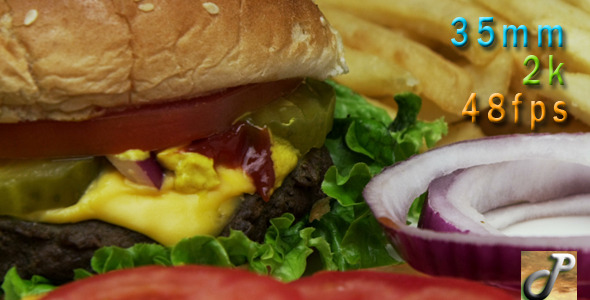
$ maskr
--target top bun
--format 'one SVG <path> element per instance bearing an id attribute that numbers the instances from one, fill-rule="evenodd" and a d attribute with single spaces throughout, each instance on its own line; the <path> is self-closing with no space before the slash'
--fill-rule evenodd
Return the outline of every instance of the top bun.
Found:
<path id="1" fill-rule="evenodd" d="M 181 99 L 203 95 L 225 88 L 251 83 L 306 76 L 322 79 L 346 72 L 340 39 L 311 0 L 258 0 L 254 1 L 224 0 L 167 0 L 92 0 L 8 0 L 0 2 L 0 123 L 47 119 L 60 120 L 84 120 L 100 114 L 108 107 L 121 107 Z"/>

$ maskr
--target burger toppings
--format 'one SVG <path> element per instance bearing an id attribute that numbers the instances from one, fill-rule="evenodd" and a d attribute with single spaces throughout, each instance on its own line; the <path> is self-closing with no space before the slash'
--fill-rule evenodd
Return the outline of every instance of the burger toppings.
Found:
<path id="1" fill-rule="evenodd" d="M 154 243 L 154 241 L 139 233 L 107 223 L 93 220 L 74 223 L 54 224 L 24 221 L 8 217 L 0 217 L 0 253 L 7 254 L 0 259 L 0 269 L 3 273 L 15 265 L 23 278 L 29 278 L 33 275 L 40 275 L 56 283 L 69 281 L 81 270 L 92 271 L 90 264 L 94 251 L 101 247 L 115 245 L 126 248 L 138 243 Z M 273 193 L 270 201 L 266 202 L 257 194 L 245 194 L 238 209 L 220 235 L 229 236 L 232 231 L 238 230 L 244 234 L 240 239 L 233 238 L 223 245 L 234 243 L 240 244 L 249 239 L 262 244 L 271 219 L 279 217 L 287 212 L 291 213 L 297 218 L 303 218 L 315 201 L 326 197 L 320 190 L 323 175 L 332 164 L 327 149 L 313 149 L 302 158 L 295 169 Z M 162 259 L 158 252 L 145 250 L 163 246 L 153 245 L 149 248 L 141 244 L 129 250 L 106 248 L 100 256 L 111 262 L 99 267 L 100 263 L 94 263 L 98 270 L 107 271 L 114 265 L 129 267 L 133 257 L 144 257 L 137 259 L 138 263 L 147 259 L 156 263 Z M 197 239 L 179 243 L 175 251 L 175 257 L 194 258 L 197 255 L 203 263 L 212 264 L 219 263 L 218 257 L 224 257 L 212 241 L 210 236 L 205 239 Z M 173 260 L 180 265 L 196 261 L 176 258 Z M 242 253 L 247 254 L 255 248 L 252 244 Z M 277 227 L 272 230 L 287 231 L 282 227 Z M 255 255 L 273 256 L 270 252 Z M 197 254 L 196 251 L 204 248 L 208 250 Z M 298 232 L 293 230 L 292 234 L 297 237 Z M 276 238 L 277 242 L 283 243 L 281 238 Z M 93 261 L 104 261 L 98 257 Z M 235 260 L 235 264 L 243 264 Z"/>
<path id="2" fill-rule="evenodd" d="M 166 245 L 173 245 L 183 238 L 198 235 L 218 235 L 232 217 L 240 203 L 243 195 L 257 193 L 268 202 L 272 193 L 296 166 L 299 158 L 313 147 L 321 146 L 331 126 L 334 98 L 331 88 L 325 84 L 311 80 L 297 80 L 297 89 L 268 106 L 244 116 L 244 120 L 222 132 L 186 145 L 153 152 L 130 150 L 118 155 L 108 155 L 109 159 L 117 169 L 107 167 L 78 200 L 64 205 L 17 214 L 22 218 L 32 221 L 56 223 L 66 223 L 92 219 L 101 220 L 140 232 Z M 264 124 L 264 129 L 249 123 Z M 296 132 L 313 132 L 306 136 Z M 291 145 L 291 139 L 298 149 Z M 282 112 L 273 115 L 272 111 Z"/>
<path id="3" fill-rule="evenodd" d="M 23 217 L 30 220 L 55 223 L 76 222 L 91 219 L 102 220 L 141 232 L 166 245 L 173 245 L 183 238 L 200 234 L 217 235 L 232 216 L 243 194 L 252 194 L 256 192 L 257 176 L 268 176 L 250 165 L 246 159 L 255 156 L 258 151 L 253 151 L 240 132 L 249 126 L 243 125 L 227 132 L 230 136 L 237 133 L 236 138 L 242 137 L 241 144 L 239 139 L 234 141 L 240 152 L 232 156 L 222 148 L 216 148 L 217 157 L 211 158 L 192 151 L 201 151 L 210 154 L 203 146 L 207 141 L 190 145 L 183 151 L 173 148 L 161 152 L 156 156 L 161 165 L 170 170 L 165 177 L 160 189 L 133 183 L 127 180 L 124 175 L 111 168 L 106 168 L 101 175 L 89 188 L 78 202 L 68 207 L 49 210 L 40 210 Z M 276 177 L 280 182 L 295 167 L 298 157 L 296 150 L 282 142 L 271 147 L 266 133 L 266 149 L 262 148 L 268 155 L 262 156 L 257 165 L 268 166 L 273 180 L 266 182 L 259 180 L 269 192 L 274 186 L 275 171 L 270 153 L 275 153 L 272 158 L 281 158 L 277 162 Z M 251 134 L 261 134 L 265 132 L 251 127 Z M 227 135 L 220 134 L 218 142 L 227 140 Z M 216 138 L 210 138 L 211 145 L 215 145 Z M 237 164 L 241 156 L 242 163 Z M 216 158 L 220 160 L 214 164 Z M 230 144 L 220 143 L 226 146 Z"/>
<path id="4" fill-rule="evenodd" d="M 396 262 L 395 256 L 377 221 L 373 218 L 362 199 L 361 190 L 372 175 L 388 164 L 416 153 L 426 144 L 431 146 L 447 128 L 443 122 L 426 123 L 414 120 L 420 105 L 406 105 L 407 101 L 420 101 L 414 95 L 406 94 L 396 97 L 400 104 L 395 129 L 390 129 L 393 120 L 386 112 L 370 105 L 363 99 L 342 86 L 332 84 L 336 92 L 335 108 L 321 108 L 330 101 L 295 101 L 294 98 L 309 99 L 301 96 L 284 98 L 272 103 L 277 113 L 263 110 L 243 116 L 243 120 L 254 125 L 264 119 L 271 136 L 271 151 L 277 182 L 281 181 L 278 161 L 293 154 L 298 156 L 324 142 L 335 165 L 326 172 L 329 162 L 325 162 L 323 151 L 311 150 L 296 167 L 295 171 L 284 180 L 280 188 L 275 188 L 268 203 L 249 195 L 235 197 L 215 211 L 215 216 L 230 215 L 239 206 L 240 211 L 228 219 L 230 226 L 223 229 L 225 236 L 217 237 L 197 235 L 174 244 L 178 237 L 161 234 L 162 242 L 172 247 L 157 245 L 138 245 L 130 248 L 106 247 L 97 251 L 92 261 L 93 274 L 148 264 L 174 265 L 195 263 L 228 266 L 245 266 L 256 273 L 269 274 L 283 280 L 292 280 L 301 276 L 308 267 L 308 258 L 318 260 L 323 269 L 342 270 L 380 266 Z M 104 173 L 92 186 L 110 181 L 120 199 L 116 203 L 123 202 L 155 192 L 155 188 L 132 183 L 112 169 Z M 297 199 L 316 200 L 328 197 L 328 209 L 320 218 L 311 220 L 301 213 L 309 210 L 311 202 L 297 210 L 297 216 L 286 214 L 276 217 L 285 208 L 291 209 Z M 239 189 L 240 181 L 253 194 L 256 188 L 251 179 L 240 170 L 233 170 L 218 164 L 214 168 L 220 180 L 230 182 L 227 189 Z M 177 209 L 170 221 L 155 226 L 154 221 L 161 219 L 160 208 L 151 208 L 153 216 L 137 217 L 149 227 L 165 227 L 184 214 L 189 215 L 185 209 Z M 180 203 L 176 197 L 193 197 L 197 195 L 171 191 L 176 174 L 168 171 L 162 186 L 164 194 L 176 194 L 171 202 Z M 325 85 L 309 81 L 304 90 L 307 95 L 323 94 Z M 325 118 L 326 111 L 333 112 L 336 125 L 326 137 L 320 139 L 322 130 L 330 130 L 332 121 Z M 196 163 L 210 158 L 198 153 L 185 151 Z M 164 197 L 154 197 L 153 199 L 136 203 L 164 202 Z M 128 207 L 130 219 L 139 213 L 140 209 Z M 135 187 L 132 198 L 121 196 L 131 187 Z M 277 151 L 286 141 L 290 144 L 289 151 Z M 269 222 L 262 216 L 267 214 L 275 216 Z M 78 277 L 92 273 L 76 271 Z M 322 192 L 314 183 L 322 181 Z M 267 230 L 260 234 L 253 234 L 266 226 Z M 202 215 L 195 216 L 193 220 L 203 220 Z"/>

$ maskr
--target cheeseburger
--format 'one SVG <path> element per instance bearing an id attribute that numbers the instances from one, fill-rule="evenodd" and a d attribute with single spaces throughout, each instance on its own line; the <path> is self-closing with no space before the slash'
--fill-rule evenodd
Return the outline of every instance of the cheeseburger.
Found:
<path id="1" fill-rule="evenodd" d="M 315 201 L 324 197 L 319 186 L 331 160 L 322 144 L 332 124 L 333 92 L 322 80 L 346 72 L 339 38 L 311 0 L 203 1 L 107 0 L 9 0 L 0 2 L 0 252 L 0 273 L 16 266 L 21 276 L 42 275 L 57 282 L 72 279 L 74 268 L 89 268 L 90 257 L 97 248 L 109 245 L 127 247 L 139 242 L 155 242 L 168 246 L 190 236 L 228 234 L 231 229 L 240 230 L 253 240 L 261 240 L 271 218 L 290 212 L 299 217 L 308 212 Z"/>

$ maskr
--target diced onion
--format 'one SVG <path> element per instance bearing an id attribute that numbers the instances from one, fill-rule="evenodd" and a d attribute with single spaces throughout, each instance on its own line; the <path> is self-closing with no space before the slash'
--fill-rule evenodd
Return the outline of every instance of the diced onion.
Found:
<path id="1" fill-rule="evenodd" d="M 128 160 L 119 158 L 115 155 L 106 156 L 109 160 L 121 174 L 131 181 L 140 184 L 160 189 L 164 178 L 164 173 L 163 169 L 153 155 L 143 160 Z"/>

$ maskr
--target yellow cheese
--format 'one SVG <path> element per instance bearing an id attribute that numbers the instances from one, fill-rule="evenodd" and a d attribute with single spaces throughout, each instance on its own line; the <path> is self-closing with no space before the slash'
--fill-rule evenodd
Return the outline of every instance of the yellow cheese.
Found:
<path id="1" fill-rule="evenodd" d="M 256 189 L 251 178 L 241 169 L 230 169 L 223 167 L 213 167 L 210 159 L 196 153 L 186 153 L 178 157 L 172 149 L 166 155 L 158 156 L 160 163 L 173 171 L 168 172 L 160 190 L 131 182 L 113 168 L 108 168 L 93 182 L 77 204 L 68 207 L 38 212 L 23 217 L 30 220 L 53 223 L 68 223 L 96 219 L 124 227 L 144 234 L 165 245 L 174 245 L 183 238 L 198 235 L 218 235 L 234 213 L 239 204 L 242 195 L 255 193 Z M 297 164 L 299 153 L 286 141 L 275 138 L 271 151 L 278 186 Z"/>
<path id="2" fill-rule="evenodd" d="M 271 158 L 273 161 L 273 167 L 275 174 L 275 189 L 282 185 L 282 182 L 287 175 L 296 167 L 300 155 L 298 150 L 297 150 L 286 140 L 275 137 L 273 138 L 273 142 L 271 150 Z"/>
<path id="3" fill-rule="evenodd" d="M 232 215 L 239 202 L 239 197 L 245 193 L 255 193 L 255 188 L 251 179 L 239 169 L 233 170 L 220 167 L 217 171 L 221 184 L 211 190 L 205 190 L 192 194 L 185 194 L 172 189 L 174 177 L 168 175 L 161 190 L 139 185 L 126 180 L 122 175 L 113 169 L 106 170 L 90 187 L 77 204 L 66 208 L 49 210 L 32 216 L 36 221 L 55 223 L 77 222 L 90 219 L 97 219 L 124 227 L 144 234 L 165 245 L 173 245 L 182 238 L 198 235 L 217 235 Z"/>
<path id="4" fill-rule="evenodd" d="M 128 150 L 120 154 L 116 155 L 114 155 L 115 157 L 121 160 L 130 161 L 138 161 L 145 160 L 149 158 L 150 158 L 150 152 L 141 150 L 133 149 L 132 150 Z"/>

